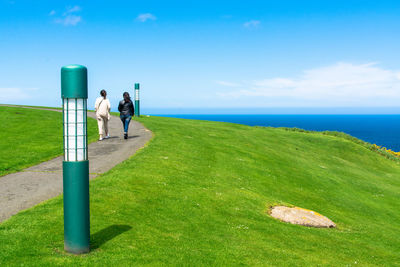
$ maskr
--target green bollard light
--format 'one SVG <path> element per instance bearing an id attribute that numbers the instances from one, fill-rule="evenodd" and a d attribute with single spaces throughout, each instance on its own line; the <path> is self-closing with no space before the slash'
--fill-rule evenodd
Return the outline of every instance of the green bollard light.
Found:
<path id="1" fill-rule="evenodd" d="M 140 86 L 139 83 L 135 83 L 135 116 L 140 117 L 140 105 L 139 94 L 139 90 Z"/>
<path id="2" fill-rule="evenodd" d="M 75 254 L 87 253 L 90 249 L 90 229 L 89 206 L 89 167 L 87 143 L 87 98 L 88 94 L 87 83 L 87 71 L 86 67 L 79 65 L 68 65 L 61 68 L 61 90 L 63 106 L 63 125 L 64 147 L 63 176 L 64 225 L 64 247 L 65 251 Z"/>

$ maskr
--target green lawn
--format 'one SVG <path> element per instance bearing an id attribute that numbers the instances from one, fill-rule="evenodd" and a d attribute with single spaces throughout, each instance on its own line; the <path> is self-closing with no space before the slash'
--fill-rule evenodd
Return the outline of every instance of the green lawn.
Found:
<path id="1" fill-rule="evenodd" d="M 313 266 L 317 265 L 344 266 L 356 265 L 369 266 L 375 265 L 392 266 L 400 263 L 400 166 L 398 162 L 389 160 L 364 146 L 342 138 L 315 133 L 309 133 L 224 123 L 152 117 L 138 119 L 155 134 L 151 142 L 134 156 L 91 182 L 91 254 L 77 256 L 63 253 L 63 228 L 62 197 L 58 197 L 16 215 L 0 225 L 0 266 L 15 265 L 45 266 L 64 265 L 74 266 L 85 265 L 109 266 L 154 265 L 229 266 L 240 265 Z M 266 211 L 273 204 L 288 204 L 314 210 L 327 216 L 337 224 L 338 229 L 316 229 L 283 223 L 270 217 Z"/>
<path id="2" fill-rule="evenodd" d="M 19 171 L 23 169 L 63 154 L 63 147 L 62 112 L 57 112 L 47 111 L 14 107 L 8 107 L 0 106 L 0 122 L 2 126 L 0 133 L 0 176 Z M 96 140 L 97 127 L 96 120 L 88 118 L 88 133 L 90 142 Z"/>

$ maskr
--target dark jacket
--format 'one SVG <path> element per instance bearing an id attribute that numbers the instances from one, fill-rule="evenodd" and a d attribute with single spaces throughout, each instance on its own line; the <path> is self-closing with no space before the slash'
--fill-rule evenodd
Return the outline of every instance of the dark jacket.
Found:
<path id="1" fill-rule="evenodd" d="M 133 116 L 134 114 L 134 106 L 132 102 L 133 101 L 129 101 L 121 100 L 119 103 L 118 109 L 120 113 L 120 115 L 128 115 Z"/>

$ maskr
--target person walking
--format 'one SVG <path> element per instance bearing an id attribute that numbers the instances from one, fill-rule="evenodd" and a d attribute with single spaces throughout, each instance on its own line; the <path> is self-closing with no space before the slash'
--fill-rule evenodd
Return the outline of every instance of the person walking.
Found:
<path id="1" fill-rule="evenodd" d="M 134 106 L 132 101 L 128 92 L 124 92 L 123 95 L 123 99 L 119 103 L 118 109 L 120 113 L 120 118 L 122 122 L 124 130 L 124 139 L 128 139 L 128 134 L 129 124 L 133 115 L 134 115 Z"/>
<path id="2" fill-rule="evenodd" d="M 100 90 L 100 97 L 97 98 L 95 104 L 96 118 L 97 118 L 99 133 L 99 141 L 103 140 L 103 138 L 109 139 L 108 121 L 111 119 L 110 112 L 111 106 L 109 101 L 106 97 L 108 93 L 104 90 Z"/>

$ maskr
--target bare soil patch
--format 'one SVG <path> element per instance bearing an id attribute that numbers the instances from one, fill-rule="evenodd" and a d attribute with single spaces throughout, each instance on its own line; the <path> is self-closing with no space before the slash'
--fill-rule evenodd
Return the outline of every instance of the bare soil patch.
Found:
<path id="1" fill-rule="evenodd" d="M 292 207 L 292 208 L 284 206 L 275 206 L 271 208 L 270 213 L 271 216 L 280 220 L 284 222 L 288 222 L 288 223 L 301 225 L 309 227 L 324 228 L 332 228 L 336 227 L 336 224 L 328 218 L 314 211 L 298 207 Z"/>

